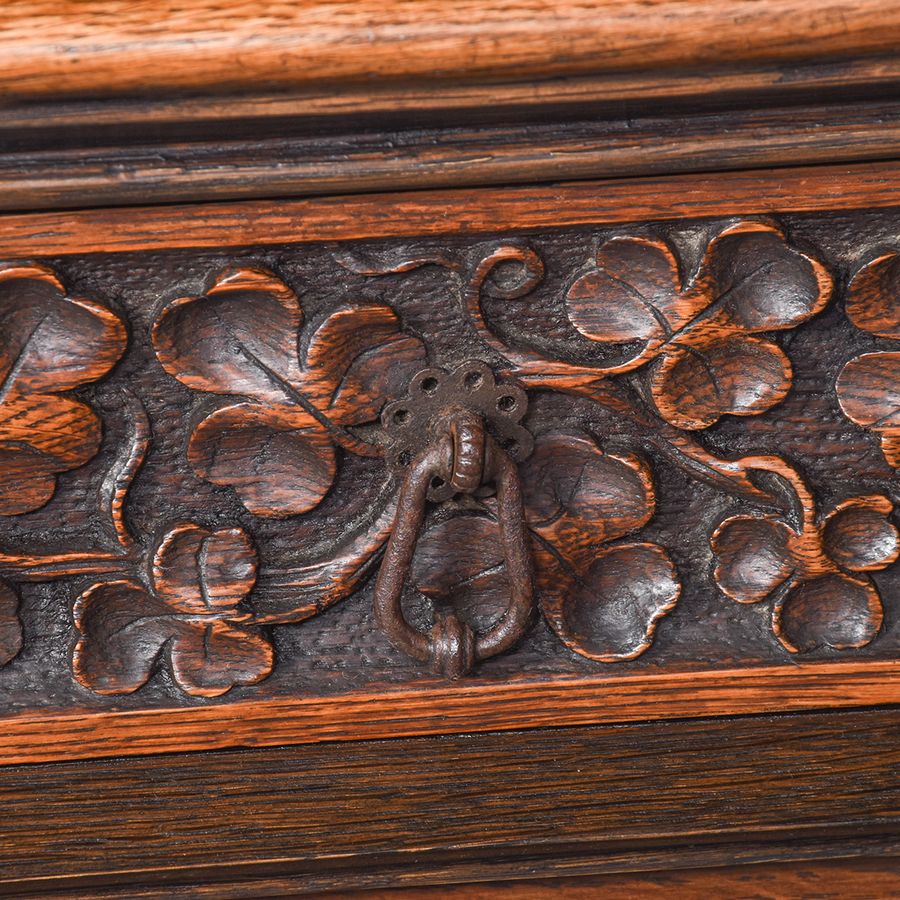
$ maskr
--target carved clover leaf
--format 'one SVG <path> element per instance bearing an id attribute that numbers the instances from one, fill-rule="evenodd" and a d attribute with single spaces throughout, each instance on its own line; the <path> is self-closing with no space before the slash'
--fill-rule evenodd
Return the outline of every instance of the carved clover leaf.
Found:
<path id="1" fill-rule="evenodd" d="M 54 494 L 57 474 L 82 466 L 98 452 L 102 430 L 98 417 L 86 404 L 62 393 L 105 376 L 123 354 L 126 344 L 126 330 L 121 320 L 109 310 L 89 300 L 69 298 L 55 274 L 41 266 L 10 266 L 0 269 L 0 467 L 0 515 L 17 515 L 41 508 Z"/>
<path id="2" fill-rule="evenodd" d="M 850 360 L 839 375 L 836 386 L 839 403 L 845 415 L 854 422 L 879 434 L 886 462 L 894 468 L 900 468 L 900 351 L 882 351 L 863 354 Z M 846 307 L 848 317 L 859 328 L 879 337 L 900 339 L 900 254 L 890 253 L 882 255 L 860 269 L 851 280 Z"/>
<path id="3" fill-rule="evenodd" d="M 857 648 L 868 644 L 879 631 L 883 617 L 882 601 L 872 580 L 865 573 L 887 568 L 900 557 L 900 535 L 888 518 L 893 506 L 885 496 L 854 497 L 838 505 L 818 524 L 808 522 L 801 528 L 792 528 L 776 517 L 733 516 L 721 523 L 712 536 L 711 546 L 718 559 L 714 577 L 723 593 L 741 603 L 755 603 L 774 597 L 772 627 L 781 644 L 791 652 L 804 652 L 823 646 L 839 649 Z"/>
<path id="4" fill-rule="evenodd" d="M 880 256 L 861 268 L 854 276 L 849 286 L 846 308 L 847 315 L 856 327 L 878 336 L 900 340 L 900 264 L 900 253 L 888 253 Z"/>
<path id="5" fill-rule="evenodd" d="M 652 543 L 609 544 L 642 527 L 652 516 L 655 500 L 650 472 L 641 460 L 629 453 L 604 453 L 590 437 L 569 434 L 538 437 L 533 454 L 520 467 L 527 523 L 533 535 L 532 546 L 542 613 L 565 646 L 582 655 L 605 663 L 634 658 L 650 647 L 657 622 L 675 606 L 681 589 L 675 568 L 664 549 Z M 450 602 L 469 619 L 478 614 L 496 619 L 507 606 L 509 590 L 498 523 L 490 516 L 463 516 L 447 520 L 431 528 L 419 542 L 413 568 L 413 582 L 421 592 L 438 601 Z"/>
<path id="6" fill-rule="evenodd" d="M 95 584 L 77 599 L 73 615 L 80 636 L 73 653 L 73 668 L 79 683 L 96 692 L 107 694 L 131 693 L 146 683 L 160 657 L 167 652 L 173 678 L 182 689 L 193 696 L 215 697 L 237 685 L 257 684 L 271 673 L 274 657 L 272 646 L 259 628 L 248 623 L 250 613 L 240 608 L 256 581 L 257 556 L 248 536 L 241 528 L 210 530 L 191 523 L 178 526 L 166 534 L 153 556 L 150 590 L 136 581 L 124 580 Z"/>
<path id="7" fill-rule="evenodd" d="M 545 618 L 566 646 L 584 656 L 606 663 L 634 658 L 650 647 L 658 621 L 676 605 L 681 588 L 674 566 L 664 548 L 648 543 L 607 544 L 641 528 L 651 519 L 655 506 L 655 494 L 650 473 L 645 463 L 630 453 L 604 453 L 591 438 L 560 434 L 539 439 L 530 458 L 521 466 L 527 521 L 538 538 L 534 550 L 541 606 Z"/>
<path id="8" fill-rule="evenodd" d="M 595 268 L 578 278 L 567 291 L 566 306 L 571 323 L 589 340 L 633 349 L 632 357 L 606 374 L 629 371 L 652 362 L 647 376 L 652 397 L 660 414 L 670 423 L 682 429 L 705 429 L 724 415 L 759 415 L 782 400 L 791 386 L 791 366 L 786 354 L 765 333 L 794 328 L 823 309 L 830 297 L 832 282 L 819 262 L 787 246 L 782 233 L 770 226 L 757 223 L 740 223 L 721 232 L 710 243 L 698 273 L 685 283 L 671 248 L 664 241 L 643 237 L 615 237 L 599 249 Z"/>
<path id="9" fill-rule="evenodd" d="M 244 269 L 222 273 L 205 295 L 180 298 L 166 305 L 151 334 L 157 356 L 166 371 L 190 388 L 214 394 L 243 396 L 248 402 L 225 406 L 205 418 L 194 430 L 188 449 L 188 459 L 199 477 L 233 488 L 249 511 L 261 516 L 284 517 L 309 511 L 319 504 L 331 488 L 336 471 L 335 442 L 362 455 L 378 455 L 379 450 L 356 439 L 345 428 L 375 420 L 384 397 L 401 393 L 410 377 L 423 364 L 426 349 L 420 340 L 403 332 L 394 311 L 385 305 L 345 307 L 330 314 L 306 340 L 302 334 L 303 312 L 297 295 L 274 275 L 261 270 Z"/>
<path id="10" fill-rule="evenodd" d="M 0 666 L 4 666 L 18 654 L 21 649 L 23 639 L 21 622 L 18 615 L 18 598 L 12 588 L 4 582 L 0 582 Z"/>
<path id="11" fill-rule="evenodd" d="M 837 384 L 838 399 L 843 412 L 854 422 L 880 434 L 883 453 L 889 465 L 900 469 L 900 352 L 885 352 L 864 354 L 848 362 L 838 377 Z"/>

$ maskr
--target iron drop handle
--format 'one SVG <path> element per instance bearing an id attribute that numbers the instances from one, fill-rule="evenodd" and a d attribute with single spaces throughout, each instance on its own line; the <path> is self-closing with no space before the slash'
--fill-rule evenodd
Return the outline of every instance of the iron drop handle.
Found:
<path id="1" fill-rule="evenodd" d="M 467 409 L 454 409 L 446 414 L 447 430 L 411 462 L 401 486 L 395 521 L 375 584 L 374 607 L 377 624 L 398 648 L 448 677 L 456 678 L 470 671 L 476 663 L 510 649 L 526 631 L 534 610 L 532 563 L 524 515 L 521 487 L 515 463 L 486 430 L 481 416 Z M 484 633 L 477 634 L 453 613 L 437 613 L 431 633 L 424 633 L 411 626 L 403 614 L 401 600 L 425 514 L 429 489 L 436 480 L 445 482 L 457 493 L 474 495 L 490 485 L 496 489 L 498 522 L 505 559 L 505 569 L 509 587 L 509 603 L 503 615 Z"/>

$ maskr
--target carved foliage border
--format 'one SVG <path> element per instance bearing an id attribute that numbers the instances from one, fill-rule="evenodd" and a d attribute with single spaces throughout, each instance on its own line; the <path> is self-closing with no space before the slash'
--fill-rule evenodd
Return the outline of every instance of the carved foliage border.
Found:
<path id="1" fill-rule="evenodd" d="M 776 455 L 721 459 L 706 449 L 699 434 L 725 416 L 756 416 L 782 402 L 792 386 L 792 363 L 776 337 L 819 315 L 832 299 L 832 279 L 818 260 L 791 247 L 777 226 L 749 220 L 720 228 L 694 271 L 684 272 L 672 246 L 646 234 L 614 236 L 569 280 L 562 300 L 569 335 L 537 345 L 506 337 L 489 313 L 496 305 L 528 300 L 545 276 L 539 253 L 522 243 L 497 245 L 468 268 L 450 257 L 371 259 L 343 253 L 342 266 L 372 277 L 440 264 L 462 279 L 462 309 L 484 345 L 505 361 L 499 374 L 529 388 L 575 393 L 607 408 L 645 436 L 657 455 L 740 500 L 742 508 L 719 523 L 708 540 L 717 561 L 713 577 L 723 595 L 739 603 L 770 603 L 773 633 L 788 652 L 863 647 L 882 625 L 883 604 L 870 574 L 894 564 L 900 553 L 891 500 L 882 494 L 849 497 L 821 511 L 797 468 Z M 150 336 L 159 365 L 187 387 L 219 397 L 218 406 L 194 427 L 186 453 L 197 477 L 228 487 L 254 516 L 281 518 L 303 515 L 320 504 L 332 488 L 342 452 L 383 458 L 386 440 L 375 424 L 385 403 L 404 395 L 413 374 L 431 361 L 429 349 L 386 303 L 348 304 L 311 323 L 296 292 L 270 271 L 244 268 L 221 272 L 202 295 L 173 300 L 158 315 Z M 369 573 L 391 530 L 394 502 L 387 468 L 382 501 L 364 523 L 353 524 L 339 550 L 291 576 L 295 602 L 273 615 L 253 610 L 258 553 L 245 529 L 175 521 L 155 548 L 129 534 L 124 514 L 127 491 L 148 449 L 149 425 L 139 402 L 125 394 L 132 435 L 105 480 L 100 500 L 113 542 L 93 553 L 29 555 L 2 552 L 0 562 L 11 579 L 42 580 L 110 571 L 75 600 L 73 670 L 78 682 L 100 694 L 138 690 L 164 659 L 177 686 L 191 695 L 211 697 L 267 677 L 275 662 L 267 626 L 305 620 L 352 593 Z M 520 465 L 542 614 L 564 645 L 585 657 L 607 663 L 637 657 L 651 645 L 656 627 L 681 598 L 681 578 L 666 548 L 638 536 L 656 512 L 653 466 L 645 453 L 581 433 L 538 434 L 533 454 Z M 34 265 L 1 268 L 0 515 L 21 515 L 50 501 L 58 474 L 82 466 L 99 451 L 99 417 L 71 392 L 108 375 L 126 349 L 126 327 L 116 313 L 91 301 L 69 298 L 53 272 Z M 502 598 L 505 583 L 496 516 L 488 500 L 477 513 L 445 519 L 422 536 L 411 578 L 417 591 L 437 601 Z M 900 352 L 885 346 L 847 361 L 836 383 L 839 402 L 848 419 L 879 434 L 888 464 L 900 467 Z M 846 311 L 853 324 L 887 343 L 900 339 L 900 255 L 893 252 L 860 267 L 849 288 Z M 16 656 L 22 641 L 15 590 L 0 582 L 0 665 Z"/>

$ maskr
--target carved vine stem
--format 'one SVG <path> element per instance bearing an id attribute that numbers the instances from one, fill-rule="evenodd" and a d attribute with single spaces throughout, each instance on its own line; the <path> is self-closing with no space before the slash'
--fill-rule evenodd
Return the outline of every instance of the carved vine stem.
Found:
<path id="1" fill-rule="evenodd" d="M 128 574 L 139 560 L 140 553 L 125 521 L 124 508 L 128 490 L 144 462 L 150 443 L 150 424 L 143 404 L 128 390 L 123 391 L 129 431 L 129 435 L 98 491 L 98 508 L 108 519 L 119 546 L 115 551 L 95 550 L 60 553 L 24 554 L 0 551 L 0 573 L 25 581 L 42 581 L 79 575 L 103 575 L 115 573 Z"/>
<path id="2" fill-rule="evenodd" d="M 670 425 L 652 411 L 636 396 L 629 402 L 609 379 L 613 375 L 625 373 L 636 368 L 635 364 L 604 368 L 581 366 L 547 358 L 535 351 L 512 347 L 493 332 L 485 320 L 482 308 L 482 288 L 492 271 L 499 265 L 513 262 L 521 265 L 525 274 L 514 286 L 503 289 L 500 295 L 506 299 L 515 299 L 530 293 L 542 280 L 544 268 L 539 256 L 528 248 L 508 246 L 498 249 L 482 260 L 476 268 L 465 295 L 464 306 L 470 320 L 481 338 L 511 364 L 507 372 L 529 387 L 559 390 L 586 397 L 621 417 L 625 417 L 640 429 L 645 441 L 688 473 L 710 482 L 735 495 L 760 502 L 771 502 L 771 497 L 750 481 L 749 471 L 740 460 L 723 460 L 708 451 L 687 433 Z M 640 359 L 637 365 L 643 365 L 650 357 Z"/>

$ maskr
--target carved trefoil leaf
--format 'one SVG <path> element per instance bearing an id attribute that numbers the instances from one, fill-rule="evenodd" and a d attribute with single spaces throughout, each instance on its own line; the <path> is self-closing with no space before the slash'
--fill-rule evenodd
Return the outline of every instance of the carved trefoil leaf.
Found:
<path id="1" fill-rule="evenodd" d="M 848 361 L 837 379 L 837 391 L 840 404 L 845 414 L 854 422 L 877 433 L 880 437 L 885 458 L 891 467 L 900 468 L 900 344 L 897 350 L 881 350 L 860 355 Z M 878 337 L 900 341 L 900 253 L 888 253 L 880 256 L 861 268 L 851 281 L 847 302 L 847 315 L 856 326 Z"/>
<path id="2" fill-rule="evenodd" d="M 68 392 L 104 377 L 125 351 L 127 337 L 124 323 L 110 310 L 90 300 L 70 298 L 54 273 L 45 267 L 34 265 L 0 267 L 0 515 L 17 515 L 38 509 L 48 502 L 56 490 L 56 475 L 82 466 L 99 451 L 102 425 L 94 410 Z"/>
<path id="3" fill-rule="evenodd" d="M 303 332 L 304 316 L 300 301 L 292 289 L 271 273 L 258 269 L 240 269 L 223 272 L 204 295 L 179 298 L 166 306 L 152 330 L 154 349 L 165 370 L 187 386 L 202 392 L 245 397 L 241 403 L 222 406 L 199 423 L 191 437 L 188 453 L 191 465 L 201 478 L 233 488 L 249 511 L 261 516 L 282 518 L 315 509 L 331 488 L 336 472 L 335 444 L 364 456 L 380 456 L 380 449 L 353 435 L 347 427 L 375 421 L 386 398 L 399 394 L 413 372 L 425 362 L 425 347 L 419 339 L 402 331 L 396 314 L 388 305 L 354 305 L 336 310 L 309 333 Z"/>
<path id="4" fill-rule="evenodd" d="M 883 622 L 882 598 L 869 573 L 886 569 L 900 558 L 900 534 L 888 518 L 894 505 L 883 495 L 849 497 L 822 516 L 817 515 L 814 499 L 798 473 L 778 458 L 751 458 L 745 462 L 761 471 L 768 471 L 787 482 L 800 508 L 800 521 L 789 521 L 787 516 L 741 514 L 728 517 L 714 531 L 710 543 L 718 561 L 713 575 L 723 593 L 742 604 L 772 600 L 772 628 L 784 648 L 795 653 L 819 648 L 850 649 L 862 647 L 873 641 Z"/>
<path id="5" fill-rule="evenodd" d="M 111 694 L 131 693 L 146 683 L 161 656 L 166 655 L 173 680 L 186 694 L 215 698 L 236 686 L 258 683 L 271 672 L 274 661 L 273 647 L 261 629 L 252 623 L 252 612 L 245 602 L 256 581 L 258 557 L 248 535 L 240 528 L 209 530 L 191 522 L 174 527 L 166 534 L 153 555 L 149 587 L 133 579 L 98 582 L 82 594 L 75 603 L 74 618 L 79 637 L 73 652 L 73 668 L 78 682 L 96 692 Z"/>
<path id="6" fill-rule="evenodd" d="M 632 454 L 605 454 L 590 436 L 578 434 L 547 435 L 538 438 L 533 455 L 520 467 L 527 524 L 531 532 L 540 607 L 551 628 L 570 650 L 604 663 L 634 658 L 650 647 L 658 621 L 675 607 L 681 591 L 679 577 L 667 551 L 655 544 L 619 540 L 643 527 L 652 517 L 656 497 L 647 463 Z M 420 592 L 440 603 L 467 603 L 484 611 L 502 612 L 501 598 L 508 590 L 498 524 L 493 516 L 452 518 L 426 532 L 419 544 L 412 580 Z"/>

